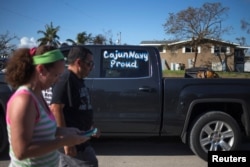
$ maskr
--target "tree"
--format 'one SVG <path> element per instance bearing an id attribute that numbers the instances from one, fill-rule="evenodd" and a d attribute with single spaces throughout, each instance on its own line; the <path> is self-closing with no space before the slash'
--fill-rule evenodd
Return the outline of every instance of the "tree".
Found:
<path id="1" fill-rule="evenodd" d="M 3 57 L 8 57 L 11 52 L 16 48 L 16 46 L 12 44 L 10 44 L 10 40 L 11 41 L 18 38 L 16 37 L 18 36 L 12 35 L 14 36 L 10 36 L 9 32 L 4 33 L 6 34 L 0 34 L 0 56 Z"/>
<path id="2" fill-rule="evenodd" d="M 88 33 L 84 31 L 85 32 L 78 33 L 76 39 L 76 43 L 75 41 L 71 39 L 67 39 L 66 41 L 72 43 L 72 45 L 82 44 L 86 44 L 91 42 L 92 40 L 92 36 L 91 32 L 90 34 L 86 34 Z"/>
<path id="3" fill-rule="evenodd" d="M 11 36 L 10 36 L 9 32 L 7 32 L 3 34 L 0 34 L 0 69 L 3 69 L 5 66 L 6 61 L 9 56 L 16 47 L 15 45 L 9 43 L 14 39 L 18 39 L 17 38 L 15 35 Z"/>
<path id="4" fill-rule="evenodd" d="M 249 33 L 250 35 L 250 25 L 249 21 L 243 19 L 242 21 L 241 19 L 241 29 L 246 31 L 248 35 Z M 236 38 L 236 39 L 241 46 L 247 45 L 246 38 L 244 37 L 238 37 L 240 38 Z M 248 49 L 245 49 L 244 52 L 247 53 L 248 51 Z"/>
<path id="5" fill-rule="evenodd" d="M 243 19 L 242 21 L 241 19 L 241 26 L 242 30 L 244 30 L 248 33 L 246 34 L 250 34 L 250 25 L 249 21 L 247 21 Z M 242 38 L 236 38 L 236 41 L 237 39 L 241 46 L 242 45 L 246 45 L 247 44 L 246 39 L 245 37 L 240 37 Z"/>
<path id="6" fill-rule="evenodd" d="M 246 38 L 244 37 L 240 37 L 236 38 L 236 39 L 240 45 L 241 46 L 247 45 L 246 44 Z"/>
<path id="7" fill-rule="evenodd" d="M 245 29 L 247 33 L 250 34 L 250 23 L 249 22 L 245 20 L 241 20 L 241 27 L 244 31 Z"/>
<path id="8" fill-rule="evenodd" d="M 103 35 L 99 34 L 100 35 L 96 35 L 93 39 L 93 44 L 106 44 L 106 39 Z"/>
<path id="9" fill-rule="evenodd" d="M 44 45 L 45 44 L 50 45 L 55 47 L 59 47 L 60 45 L 59 39 L 60 39 L 58 35 L 57 34 L 60 28 L 59 26 L 55 27 L 54 28 L 52 21 L 50 24 L 46 24 L 45 27 L 45 31 L 40 30 L 36 32 L 39 33 L 43 34 L 43 37 L 38 39 L 37 41 L 40 42 L 40 45 Z"/>
<path id="10" fill-rule="evenodd" d="M 81 32 L 83 33 L 78 33 L 77 36 L 77 43 L 80 44 L 84 44 L 89 43 L 92 39 L 92 34 L 90 34 L 92 33 L 88 34 L 85 32 Z"/>
<path id="11" fill-rule="evenodd" d="M 67 42 L 71 43 L 71 45 L 77 45 L 77 43 L 72 39 L 66 39 Z"/>
<path id="12" fill-rule="evenodd" d="M 202 43 L 205 38 L 215 39 L 219 39 L 222 34 L 229 31 L 230 27 L 222 28 L 221 24 L 224 20 L 223 16 L 224 16 L 230 8 L 222 7 L 221 3 L 204 3 L 201 8 L 196 8 L 190 7 L 175 14 L 170 12 L 166 22 L 163 26 L 166 34 L 170 34 L 176 36 L 176 40 L 183 39 L 192 39 L 188 43 L 194 50 L 195 54 L 194 61 L 194 68 L 197 59 L 198 53 L 198 46 Z"/>
<path id="13" fill-rule="evenodd" d="M 114 43 L 112 30 L 108 30 L 108 31 L 103 30 L 104 34 L 104 36 L 109 45 L 113 45 Z"/>

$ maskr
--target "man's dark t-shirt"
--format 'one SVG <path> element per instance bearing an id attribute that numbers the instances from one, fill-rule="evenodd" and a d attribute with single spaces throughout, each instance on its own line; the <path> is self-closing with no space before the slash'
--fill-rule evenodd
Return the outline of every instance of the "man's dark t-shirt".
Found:
<path id="1" fill-rule="evenodd" d="M 58 104 L 63 104 L 65 105 L 63 110 L 65 122 L 67 127 L 75 127 L 80 129 L 81 130 L 89 130 L 91 127 L 93 123 L 93 112 L 90 99 L 89 91 L 87 87 L 85 86 L 84 81 L 83 79 L 79 79 L 74 73 L 68 70 L 65 70 L 58 82 L 54 85 L 52 90 L 53 92 L 51 103 Z"/>

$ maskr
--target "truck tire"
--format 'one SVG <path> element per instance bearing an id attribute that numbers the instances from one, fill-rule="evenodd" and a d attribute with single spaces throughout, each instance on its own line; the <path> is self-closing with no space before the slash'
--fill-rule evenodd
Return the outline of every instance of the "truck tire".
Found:
<path id="1" fill-rule="evenodd" d="M 208 157 L 208 151 L 224 151 L 235 150 L 238 146 L 240 144 L 241 138 L 241 132 L 239 126 L 235 120 L 234 118 L 233 118 L 229 115 L 223 112 L 217 111 L 213 111 L 206 113 L 197 119 L 193 125 L 190 133 L 189 140 L 189 144 L 192 151 L 201 158 L 206 161 L 207 161 Z"/>
<path id="2" fill-rule="evenodd" d="M 7 149 L 8 143 L 7 129 L 6 128 L 5 118 L 1 113 L 0 111 L 0 155 L 3 154 L 6 149 Z"/>

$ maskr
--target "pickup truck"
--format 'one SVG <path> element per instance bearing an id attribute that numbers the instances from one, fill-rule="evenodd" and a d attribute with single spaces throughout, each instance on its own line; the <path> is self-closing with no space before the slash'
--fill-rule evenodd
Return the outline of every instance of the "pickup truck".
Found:
<path id="1" fill-rule="evenodd" d="M 102 134 L 104 136 L 179 136 L 183 142 L 189 145 L 191 150 L 202 159 L 207 160 L 208 151 L 222 151 L 237 150 L 242 138 L 250 136 L 250 79 L 228 79 L 224 78 L 208 79 L 201 79 L 190 77 L 175 78 L 163 77 L 162 71 L 160 54 L 156 48 L 147 46 L 133 46 L 125 45 L 121 46 L 115 45 L 84 45 L 93 52 L 95 66 L 89 77 L 85 78 L 85 82 L 91 92 L 92 103 L 94 111 L 94 117 L 96 126 L 101 128 Z M 3 74 L 1 74 L 0 91 L 0 132 L 1 138 L 0 149 L 1 151 L 7 146 L 7 140 L 4 119 L 6 102 L 13 91 L 3 80 Z M 71 46 L 60 48 L 66 58 Z"/>

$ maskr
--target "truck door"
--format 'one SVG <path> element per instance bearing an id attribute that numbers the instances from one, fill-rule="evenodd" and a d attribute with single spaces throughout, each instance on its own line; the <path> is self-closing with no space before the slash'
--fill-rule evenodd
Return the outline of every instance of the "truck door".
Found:
<path id="1" fill-rule="evenodd" d="M 112 48 L 108 49 L 104 47 L 99 49 L 95 50 L 94 55 L 98 61 L 94 70 L 98 70 L 98 77 L 94 78 L 91 78 L 91 93 L 96 125 L 101 128 L 102 132 L 107 133 L 158 133 L 160 125 L 161 117 L 161 76 L 155 76 L 157 71 L 153 71 L 153 65 L 156 66 L 157 64 L 156 60 L 152 58 L 155 54 L 154 50 L 150 50 L 143 48 L 137 47 Z"/>

